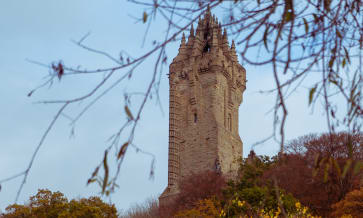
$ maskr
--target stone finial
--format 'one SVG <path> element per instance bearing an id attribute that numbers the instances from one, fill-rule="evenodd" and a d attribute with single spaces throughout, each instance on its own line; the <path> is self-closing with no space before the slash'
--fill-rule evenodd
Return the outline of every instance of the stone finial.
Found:
<path id="1" fill-rule="evenodd" d="M 183 31 L 181 42 L 181 47 L 185 46 L 186 42 L 185 35 Z"/>
<path id="2" fill-rule="evenodd" d="M 194 31 L 193 24 L 191 24 L 190 34 L 189 37 L 194 37 Z"/>
<path id="3" fill-rule="evenodd" d="M 178 55 L 177 56 L 177 57 L 173 60 L 178 61 L 184 58 L 187 49 L 186 44 L 185 34 L 183 33 L 180 46 Z"/>
<path id="4" fill-rule="evenodd" d="M 228 39 L 226 27 L 225 29 L 224 27 L 223 36 L 224 43 L 227 43 L 228 45 Z"/>
<path id="5" fill-rule="evenodd" d="M 230 53 L 232 57 L 233 61 L 238 62 L 237 57 L 235 44 L 234 40 L 232 40 L 232 44 L 231 48 Z"/>

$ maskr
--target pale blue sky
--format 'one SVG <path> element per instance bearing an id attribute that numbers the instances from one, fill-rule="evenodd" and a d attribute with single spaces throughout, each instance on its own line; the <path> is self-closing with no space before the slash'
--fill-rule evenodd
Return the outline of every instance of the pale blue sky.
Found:
<path id="1" fill-rule="evenodd" d="M 95 48 L 102 49 L 117 57 L 121 49 L 137 56 L 146 51 L 154 39 L 160 40 L 164 35 L 165 23 L 157 19 L 144 46 L 140 47 L 146 26 L 140 23 L 136 24 L 129 15 L 142 16 L 143 7 L 136 7 L 120 0 L 99 1 L 93 0 L 66 0 L 62 1 L 48 0 L 27 1 L 15 0 L 1 0 L 0 5 L 0 140 L 0 179 L 10 176 L 25 169 L 42 134 L 59 107 L 52 105 L 33 104 L 38 100 L 62 98 L 81 95 L 89 90 L 101 77 L 74 77 L 64 78 L 60 83 L 56 82 L 51 89 L 45 88 L 36 92 L 31 98 L 27 98 L 27 93 L 42 82 L 42 78 L 48 74 L 47 69 L 25 61 L 31 59 L 47 64 L 62 59 L 66 64 L 81 65 L 90 69 L 114 64 L 103 57 L 81 49 L 72 43 L 71 39 L 79 39 L 88 32 L 92 32 L 85 43 Z M 95 166 L 102 160 L 107 138 L 125 121 L 123 97 L 123 92 L 133 90 L 142 91 L 151 75 L 153 57 L 138 69 L 130 82 L 123 83 L 95 105 L 80 121 L 76 127 L 76 138 L 69 139 L 70 128 L 68 120 L 61 118 L 42 147 L 39 153 L 20 197 L 21 204 L 41 188 L 47 188 L 53 191 L 62 191 L 69 199 L 99 194 L 98 186 L 85 186 L 87 180 Z M 118 209 L 126 209 L 135 202 L 141 202 L 151 196 L 158 196 L 167 185 L 168 96 L 167 67 L 162 76 L 160 95 L 164 116 L 154 101 L 148 103 L 136 135 L 135 143 L 156 156 L 156 172 L 154 180 L 148 180 L 151 158 L 129 149 L 118 181 L 120 188 L 110 197 Z M 258 91 L 274 87 L 271 71 L 268 67 L 256 67 L 245 65 L 248 81 L 243 103 L 240 108 L 240 135 L 244 144 L 244 157 L 248 154 L 252 144 L 272 134 L 272 113 L 266 114 L 274 104 L 274 96 L 260 95 Z M 307 88 L 302 87 L 288 100 L 289 112 L 286 130 L 287 139 L 291 139 L 312 132 L 321 132 L 327 129 L 319 104 L 312 115 L 307 106 Z M 2 184 L 0 195 L 0 210 L 4 210 L 6 206 L 14 201 L 21 178 Z M 255 148 L 258 154 L 275 155 L 279 149 L 279 145 L 271 141 Z M 176 54 L 179 42 L 174 42 L 168 48 L 168 64 Z"/>

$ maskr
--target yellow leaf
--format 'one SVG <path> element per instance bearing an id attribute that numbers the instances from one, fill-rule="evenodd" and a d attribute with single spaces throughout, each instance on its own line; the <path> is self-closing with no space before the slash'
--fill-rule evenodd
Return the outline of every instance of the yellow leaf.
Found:
<path id="1" fill-rule="evenodd" d="M 127 105 L 125 107 L 125 111 L 127 115 L 130 120 L 134 120 L 133 116 L 130 110 Z"/>
<path id="2" fill-rule="evenodd" d="M 129 144 L 129 142 L 127 142 L 122 145 L 118 154 L 117 159 L 119 159 L 125 154 L 127 147 Z"/>
<path id="3" fill-rule="evenodd" d="M 305 28 L 305 32 L 308 33 L 309 29 L 308 23 L 306 19 L 304 17 L 303 19 Z"/>
<path id="4" fill-rule="evenodd" d="M 342 178 L 346 178 L 345 177 L 352 163 L 352 161 L 350 158 L 346 163 L 343 170 L 342 177 Z"/>
<path id="5" fill-rule="evenodd" d="M 148 16 L 146 12 L 144 12 L 143 15 L 143 23 L 146 23 Z"/>
<path id="6" fill-rule="evenodd" d="M 316 91 L 317 86 L 316 88 L 316 86 L 314 87 L 311 89 L 310 88 L 309 95 L 309 106 L 311 104 L 313 100 L 314 94 Z"/>
<path id="7" fill-rule="evenodd" d="M 105 190 L 107 186 L 109 173 L 109 170 L 107 162 L 107 157 L 108 151 L 106 150 L 104 155 L 103 164 L 105 173 L 102 186 L 102 193 L 105 193 Z"/>

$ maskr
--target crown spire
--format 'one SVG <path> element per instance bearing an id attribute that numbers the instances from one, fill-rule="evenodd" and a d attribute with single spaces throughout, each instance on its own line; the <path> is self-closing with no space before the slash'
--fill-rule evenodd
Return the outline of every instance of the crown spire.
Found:
<path id="1" fill-rule="evenodd" d="M 208 3 L 206 13 L 208 15 L 210 15 L 210 11 L 211 13 L 210 9 L 210 5 Z"/>

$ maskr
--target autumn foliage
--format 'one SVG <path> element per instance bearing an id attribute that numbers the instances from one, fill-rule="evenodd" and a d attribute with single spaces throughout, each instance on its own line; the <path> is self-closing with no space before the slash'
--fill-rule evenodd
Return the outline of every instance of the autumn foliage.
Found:
<path id="1" fill-rule="evenodd" d="M 117 211 L 115 206 L 105 203 L 98 197 L 82 198 L 78 200 L 72 199 L 74 200 L 68 201 L 67 198 L 60 192 L 52 192 L 46 189 L 40 189 L 36 195 L 29 198 L 29 203 L 23 205 L 15 204 L 11 205 L 6 208 L 6 212 L 0 215 L 1 218 L 72 218 L 117 218 Z"/>
<path id="2" fill-rule="evenodd" d="M 290 142 L 286 147 L 287 152 L 270 158 L 266 156 L 256 156 L 253 151 L 248 159 L 241 160 L 239 179 L 220 186 L 211 185 L 216 178 L 209 180 L 201 175 L 195 175 L 183 182 L 183 190 L 176 201 L 177 206 L 173 206 L 174 215 L 178 217 L 233 217 L 237 216 L 270 217 L 277 217 L 286 215 L 290 217 L 339 217 L 344 216 L 358 217 L 362 210 L 363 201 L 361 185 L 362 177 L 362 134 L 335 133 L 337 134 L 313 134 L 304 136 Z"/>
<path id="3" fill-rule="evenodd" d="M 191 209 L 196 206 L 199 201 L 210 198 L 215 197 L 222 197 L 222 188 L 226 185 L 225 178 L 218 173 L 213 171 L 207 171 L 197 174 L 193 174 L 181 181 L 180 186 L 180 192 L 176 197 L 175 201 L 164 208 L 160 208 L 160 212 L 162 217 L 169 217 L 175 215 L 179 211 L 184 210 Z"/>
<path id="4" fill-rule="evenodd" d="M 361 188 L 348 193 L 345 197 L 344 199 L 333 205 L 333 214 L 332 212 L 333 217 L 349 217 L 349 215 L 352 217 L 362 217 L 363 215 L 363 187 L 359 187 Z"/>
<path id="5" fill-rule="evenodd" d="M 362 169 L 361 171 L 363 157 L 362 150 L 363 138 L 362 134 L 350 135 L 346 133 L 336 133 L 338 134 L 306 135 L 290 142 L 287 146 L 288 153 L 278 157 L 279 160 L 274 167 L 265 172 L 264 178 L 276 178 L 278 186 L 290 193 L 317 214 L 327 217 L 332 211 L 331 206 L 344 198 L 347 193 L 355 189 L 359 189 L 362 176 Z"/>

